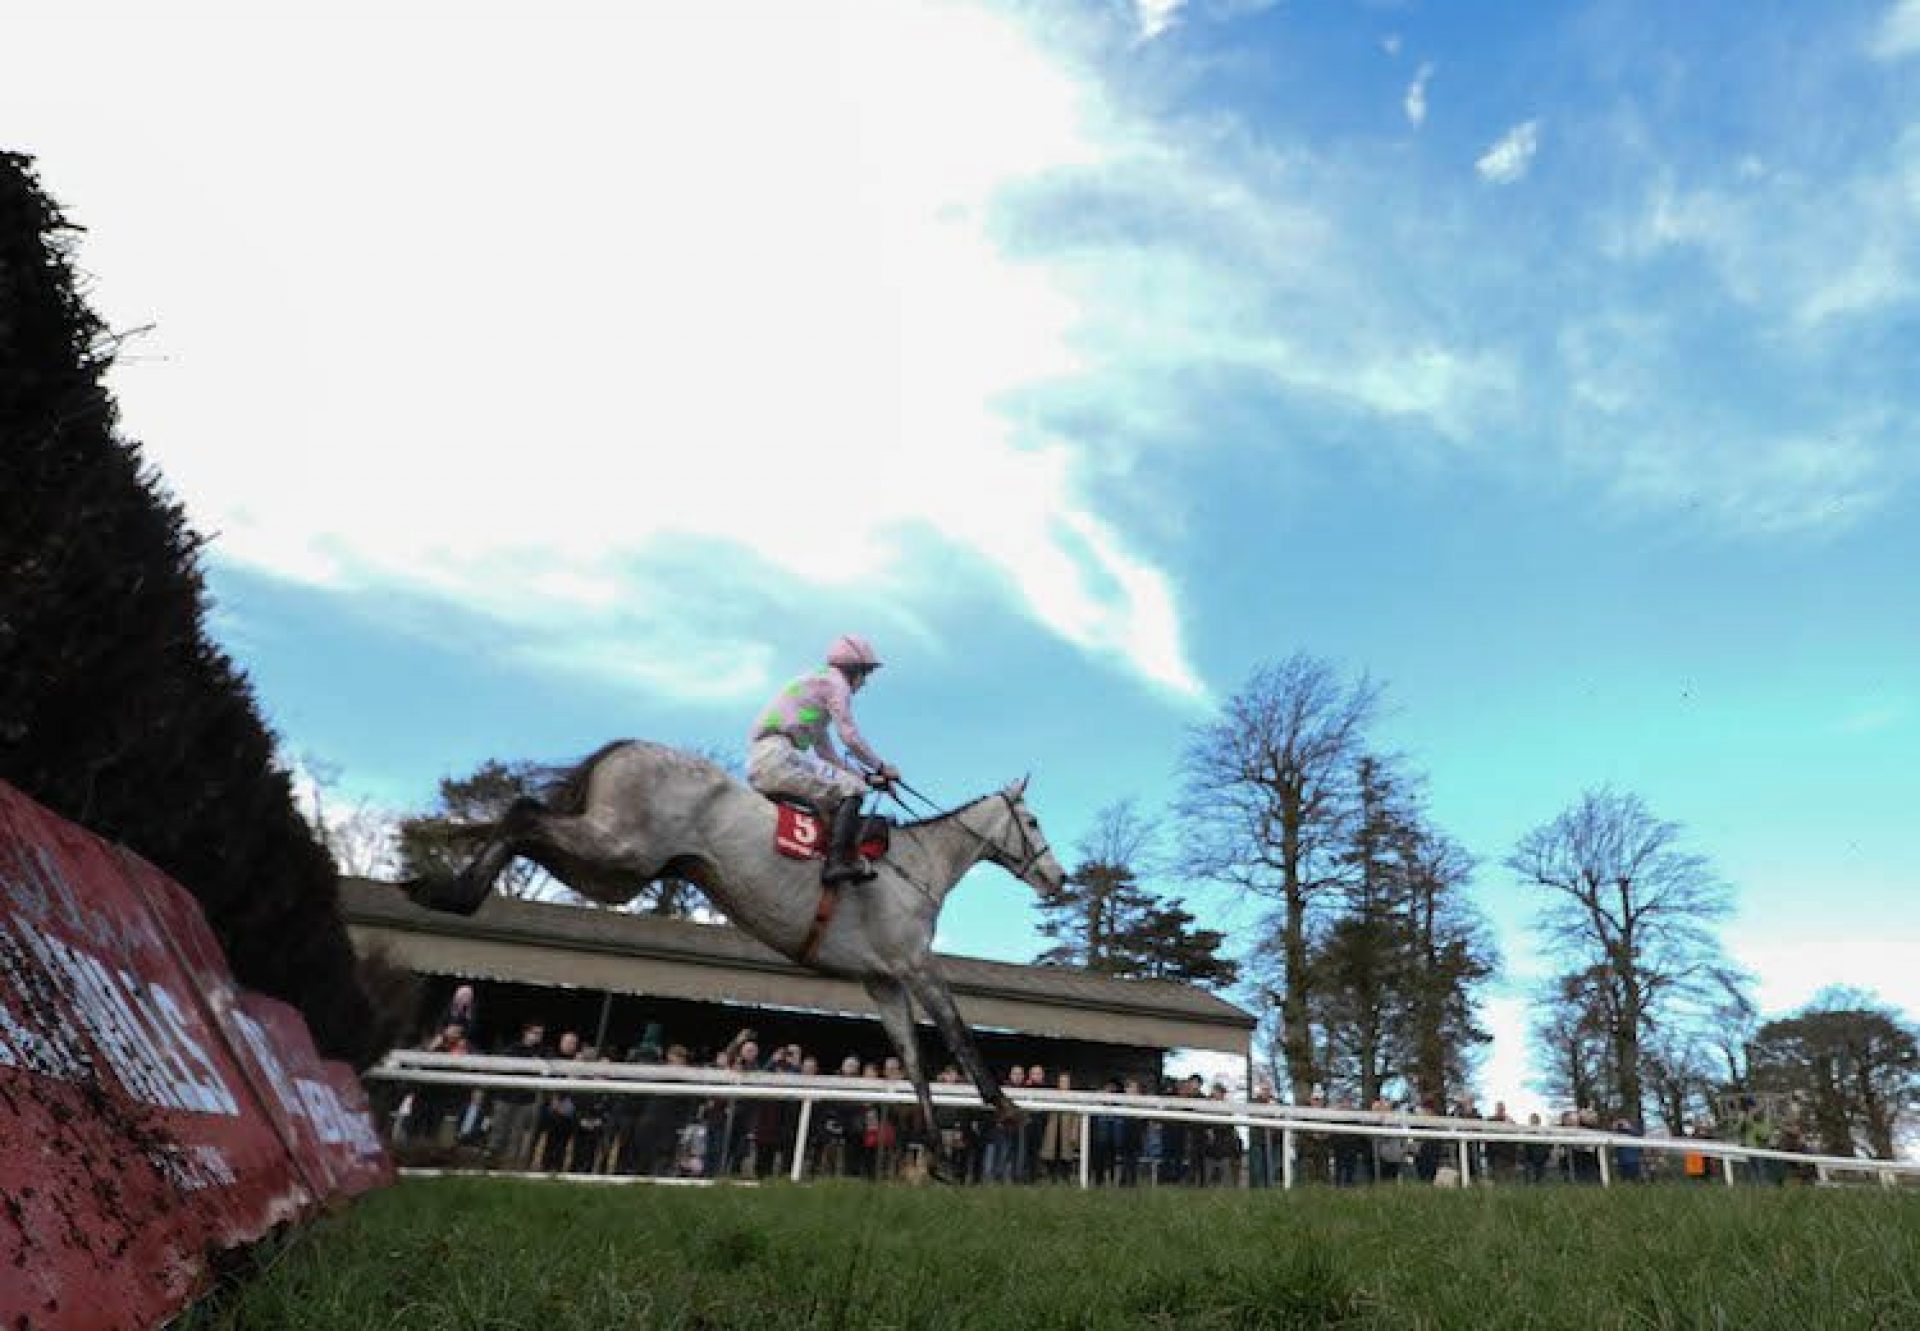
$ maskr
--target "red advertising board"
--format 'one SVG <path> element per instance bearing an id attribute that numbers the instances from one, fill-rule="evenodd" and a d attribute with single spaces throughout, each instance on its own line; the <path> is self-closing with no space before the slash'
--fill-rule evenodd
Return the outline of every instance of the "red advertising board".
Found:
<path id="1" fill-rule="evenodd" d="M 316 1132 L 303 1148 L 295 1116 L 282 1114 L 272 1080 L 243 1023 L 253 997 L 238 990 L 192 896 L 150 866 L 57 817 L 0 782 L 0 1326 L 13 1327 L 147 1327 L 167 1318 L 206 1285 L 209 1255 L 250 1242 L 302 1214 L 341 1185 L 386 1177 L 370 1121 L 342 1130 L 339 1121 L 355 1117 L 335 1079 L 315 1058 L 305 1025 L 287 1009 L 312 1081 L 324 1088 L 331 1134 L 355 1137 L 373 1155 L 346 1155 Z"/>
<path id="2" fill-rule="evenodd" d="M 332 1121 L 335 1115 L 333 1091 L 322 1070 L 320 1058 L 299 1012 L 286 1004 L 255 993 L 243 993 L 240 1004 L 246 1039 L 267 1067 L 277 1111 L 288 1121 L 295 1153 L 310 1175 L 320 1181 L 323 1192 L 330 1197 L 342 1191 L 346 1181 L 339 1154 L 334 1145 L 341 1132 Z"/>

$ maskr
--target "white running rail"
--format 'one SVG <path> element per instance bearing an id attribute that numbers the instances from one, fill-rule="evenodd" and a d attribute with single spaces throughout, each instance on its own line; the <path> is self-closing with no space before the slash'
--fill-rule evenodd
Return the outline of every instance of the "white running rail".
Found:
<path id="1" fill-rule="evenodd" d="M 1920 1162 L 1794 1153 L 1697 1138 L 1645 1137 L 1580 1129 L 1422 1115 L 1232 1101 L 1009 1087 L 1009 1097 L 1022 1109 L 1073 1113 L 1081 1116 L 1080 1184 L 1091 1186 L 1091 1125 L 1095 1116 L 1201 1123 L 1281 1132 L 1282 1186 L 1293 1187 L 1296 1133 L 1455 1141 L 1461 1182 L 1473 1180 L 1470 1143 L 1492 1141 L 1555 1145 L 1596 1153 L 1601 1184 L 1612 1183 L 1612 1153 L 1622 1149 L 1719 1158 L 1725 1183 L 1733 1186 L 1736 1161 L 1772 1160 L 1814 1167 L 1823 1181 L 1835 1173 L 1872 1175 L 1889 1188 L 1905 1177 L 1920 1180 Z M 362 1075 L 369 1080 L 582 1094 L 620 1094 L 742 1100 L 780 1099 L 801 1105 L 790 1173 L 801 1180 L 815 1103 L 917 1104 L 910 1082 L 727 1071 L 703 1068 L 395 1051 Z M 975 1090 L 964 1084 L 936 1083 L 931 1087 L 935 1105 L 986 1112 Z"/>

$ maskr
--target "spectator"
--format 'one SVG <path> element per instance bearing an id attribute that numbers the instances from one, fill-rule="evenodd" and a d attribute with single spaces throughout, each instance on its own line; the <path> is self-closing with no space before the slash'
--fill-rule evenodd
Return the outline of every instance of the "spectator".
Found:
<path id="1" fill-rule="evenodd" d="M 1551 1151 L 1549 1144 L 1543 1141 L 1527 1141 L 1522 1148 L 1522 1165 L 1525 1181 L 1534 1184 L 1543 1183 L 1546 1179 Z M 1539 1113 L 1531 1113 L 1527 1125 L 1532 1128 L 1543 1127 Z"/>
<path id="2" fill-rule="evenodd" d="M 1373 1138 L 1373 1151 L 1375 1176 L 1380 1182 L 1397 1183 L 1402 1175 L 1407 1155 L 1407 1140 L 1404 1136 L 1390 1135 Z M 1384 1114 L 1394 1113 L 1394 1106 L 1383 1097 L 1376 1099 L 1372 1107 L 1374 1112 Z"/>
<path id="3" fill-rule="evenodd" d="M 1019 1119 L 1001 1119 L 996 1116 L 984 1126 L 983 1181 L 994 1183 L 1013 1182 L 1018 1176 L 1022 1126 Z M 1003 1081 L 1003 1088 L 1009 1092 L 1018 1092 L 1026 1085 L 1025 1070 L 1017 1064 L 1010 1068 Z"/>
<path id="4" fill-rule="evenodd" d="M 547 1172 L 561 1172 L 566 1167 L 567 1153 L 577 1129 L 579 1108 L 575 1095 L 571 1091 L 547 1094 L 544 1108 L 539 1116 L 539 1124 L 544 1140 L 540 1158 L 540 1168 Z M 571 1062 L 578 1060 L 581 1054 L 581 1042 L 577 1033 L 569 1031 L 562 1034 L 554 1054 L 555 1060 Z"/>
<path id="5" fill-rule="evenodd" d="M 436 1025 L 443 1028 L 457 1023 L 476 1044 L 481 1037 L 475 988 L 470 984 L 461 984 L 454 990 Z"/>
<path id="6" fill-rule="evenodd" d="M 615 1167 L 618 1173 L 655 1177 L 670 1174 L 679 1131 L 685 1125 L 688 1100 L 664 1095 L 622 1096 L 617 1107 L 619 1145 Z M 630 1052 L 628 1061 L 636 1064 L 682 1066 L 688 1061 L 685 1047 L 674 1045 L 670 1055 L 663 1055 L 661 1026 L 649 1023 L 639 1043 Z"/>
<path id="7" fill-rule="evenodd" d="M 493 1168 L 522 1169 L 528 1160 L 538 1122 L 538 1095 L 529 1079 L 528 1089 L 503 1089 L 495 1091 L 491 1098 L 491 1117 L 487 1140 L 487 1155 Z M 546 1043 L 544 1023 L 536 1019 L 524 1023 L 518 1041 L 498 1052 L 511 1057 L 546 1059 L 553 1053 Z"/>
<path id="8" fill-rule="evenodd" d="M 1639 1182 L 1642 1176 L 1642 1149 L 1637 1146 L 1622 1146 L 1615 1149 L 1615 1161 L 1619 1178 L 1625 1182 Z M 1631 1119 L 1620 1117 L 1613 1123 L 1613 1131 L 1617 1134 L 1635 1137 L 1644 1135 Z"/>
<path id="9" fill-rule="evenodd" d="M 1244 1149 L 1237 1127 L 1223 1123 L 1209 1126 L 1204 1164 L 1206 1183 L 1210 1186 L 1233 1186 L 1238 1184 Z M 1216 1082 L 1212 1089 L 1211 1100 L 1225 1103 L 1228 1095 L 1227 1086 Z"/>
<path id="10" fill-rule="evenodd" d="M 1041 1139 L 1045 1125 L 1045 1114 L 1028 1115 L 1021 1126 L 1021 1138 L 1016 1167 L 1016 1178 L 1022 1182 L 1029 1182 L 1042 1175 L 1040 1156 Z M 1045 1068 L 1039 1064 L 1032 1064 L 1026 1070 L 1026 1085 L 1037 1090 L 1048 1086 Z"/>
<path id="11" fill-rule="evenodd" d="M 1352 1187 L 1364 1181 L 1372 1181 L 1369 1169 L 1372 1153 L 1367 1139 L 1350 1133 L 1332 1134 L 1331 1148 L 1334 1182 L 1338 1187 Z M 1334 1108 L 1356 1113 L 1358 1107 L 1350 1100 L 1344 1098 L 1336 1101 Z"/>
<path id="12" fill-rule="evenodd" d="M 731 1096 L 703 1100 L 699 1112 L 701 1150 L 699 1175 L 708 1178 L 724 1177 L 735 1158 L 732 1152 L 737 1106 L 737 1100 Z M 734 1055 L 743 1042 L 738 1038 L 714 1057 L 712 1066 L 716 1072 L 730 1074 L 735 1070 Z"/>
<path id="13" fill-rule="evenodd" d="M 626 1097 L 600 1093 L 580 1096 L 577 1101 L 577 1116 L 570 1168 L 575 1173 L 601 1173 L 601 1153 L 608 1140 L 613 1102 Z M 611 1057 L 591 1046 L 585 1046 L 580 1051 L 578 1062 L 592 1064 L 612 1063 Z"/>
<path id="14" fill-rule="evenodd" d="M 755 1102 L 750 1116 L 751 1130 L 752 1171 L 755 1177 L 764 1178 L 777 1174 L 789 1163 L 787 1158 L 797 1127 L 797 1103 L 787 1100 L 768 1099 Z M 784 1075 L 798 1075 L 798 1046 L 785 1046 L 776 1049 L 762 1071 Z"/>
<path id="15" fill-rule="evenodd" d="M 1519 1154 L 1517 1142 L 1508 1140 L 1490 1140 L 1483 1146 L 1488 1178 L 1497 1182 L 1506 1182 L 1515 1178 L 1519 1171 Z M 1503 1100 L 1496 1102 L 1488 1121 L 1506 1127 L 1514 1123 Z"/>
<path id="16" fill-rule="evenodd" d="M 1188 1137 L 1193 1128 L 1182 1120 L 1157 1121 L 1159 1136 L 1155 1174 L 1158 1182 L 1178 1184 L 1186 1181 L 1189 1156 Z M 1180 1098 L 1184 1096 L 1185 1082 L 1166 1079 L 1161 1087 L 1164 1098 Z"/>
<path id="17" fill-rule="evenodd" d="M 1065 1182 L 1077 1174 L 1080 1155 L 1081 1131 L 1081 1116 L 1066 1110 L 1052 1110 L 1041 1116 L 1038 1156 L 1039 1166 L 1038 1175 L 1051 1182 Z M 1063 1071 L 1056 1076 L 1055 1089 L 1065 1091 L 1073 1090 L 1070 1073 Z"/>
<path id="18" fill-rule="evenodd" d="M 1441 1152 L 1443 1144 L 1440 1140 L 1432 1138 L 1422 1138 L 1415 1141 L 1414 1156 L 1414 1170 L 1416 1178 L 1422 1183 L 1431 1184 L 1435 1182 L 1441 1165 Z M 1420 1106 L 1418 1111 L 1422 1116 L 1431 1117 L 1440 1116 L 1437 1105 L 1429 1103 Z"/>
<path id="19" fill-rule="evenodd" d="M 941 1105 L 935 1109 L 938 1147 L 941 1172 L 950 1180 L 964 1181 L 971 1177 L 973 1166 L 972 1136 L 973 1116 L 956 1106 Z M 937 1074 L 936 1081 L 943 1085 L 958 1085 L 963 1080 L 957 1067 L 948 1064 Z"/>
<path id="20" fill-rule="evenodd" d="M 1118 1163 L 1121 1153 L 1125 1118 L 1110 1113 L 1094 1116 L 1091 1135 L 1092 1157 L 1089 1164 L 1092 1181 L 1098 1186 L 1116 1181 Z M 1116 1078 L 1110 1078 L 1102 1088 L 1105 1095 L 1116 1096 L 1122 1094 L 1122 1083 Z"/>

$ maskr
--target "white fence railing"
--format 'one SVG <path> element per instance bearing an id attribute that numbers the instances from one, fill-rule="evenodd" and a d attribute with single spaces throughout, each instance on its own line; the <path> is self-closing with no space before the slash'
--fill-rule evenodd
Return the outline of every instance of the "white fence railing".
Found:
<path id="1" fill-rule="evenodd" d="M 1920 1162 L 1820 1155 L 1750 1147 L 1711 1139 L 1641 1136 L 1545 1125 L 1537 1127 L 1509 1122 L 1250 1102 L 1009 1087 L 1008 1096 L 1023 1110 L 1071 1113 L 1080 1116 L 1079 1182 L 1091 1187 L 1091 1127 L 1096 1116 L 1207 1124 L 1281 1133 L 1282 1185 L 1293 1187 L 1299 1134 L 1456 1142 L 1460 1182 L 1473 1181 L 1472 1142 L 1512 1142 L 1595 1152 L 1601 1185 L 1611 1184 L 1615 1152 L 1625 1150 L 1718 1158 L 1726 1185 L 1734 1185 L 1736 1162 L 1767 1160 L 1813 1167 L 1823 1183 L 1833 1174 L 1869 1175 L 1892 1188 L 1904 1177 L 1920 1181 Z M 397 1051 L 363 1074 L 367 1079 L 404 1083 L 524 1091 L 797 1102 L 800 1108 L 789 1172 L 796 1182 L 803 1177 L 815 1103 L 917 1104 L 910 1082 L 793 1075 L 646 1064 L 621 1064 Z M 988 1112 L 971 1086 L 936 1082 L 931 1089 L 936 1106 Z"/>

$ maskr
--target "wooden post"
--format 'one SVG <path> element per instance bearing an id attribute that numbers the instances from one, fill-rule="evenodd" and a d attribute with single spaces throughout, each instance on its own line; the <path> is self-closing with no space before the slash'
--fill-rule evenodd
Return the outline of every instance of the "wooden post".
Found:
<path id="1" fill-rule="evenodd" d="M 1725 1184 L 1732 1188 L 1735 1184 L 1735 1179 L 1733 1159 L 1731 1155 L 1722 1155 L 1721 1159 Z"/>
<path id="2" fill-rule="evenodd" d="M 1460 1183 L 1463 1188 L 1470 1186 L 1473 1180 L 1470 1165 L 1470 1155 L 1469 1142 L 1463 1137 L 1457 1142 L 1460 1167 Z"/>
<path id="3" fill-rule="evenodd" d="M 1611 1184 L 1610 1155 L 1610 1148 L 1604 1144 L 1596 1148 L 1596 1152 L 1600 1181 L 1602 1186 L 1607 1188 Z"/>
<path id="4" fill-rule="evenodd" d="M 1294 1185 L 1295 1166 L 1294 1161 L 1294 1128 L 1288 1127 L 1283 1131 L 1282 1150 L 1283 1187 L 1290 1190 Z"/>

